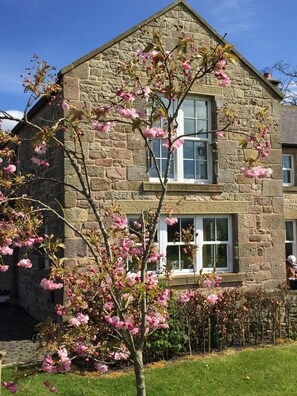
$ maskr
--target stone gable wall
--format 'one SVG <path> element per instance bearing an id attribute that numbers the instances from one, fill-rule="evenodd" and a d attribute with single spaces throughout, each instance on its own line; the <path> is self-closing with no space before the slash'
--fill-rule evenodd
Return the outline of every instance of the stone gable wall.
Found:
<path id="1" fill-rule="evenodd" d="M 228 71 L 231 81 L 231 86 L 226 88 L 219 87 L 216 79 L 210 76 L 194 85 L 191 94 L 210 97 L 219 113 L 222 105 L 228 103 L 241 105 L 239 118 L 242 122 L 241 127 L 233 128 L 226 134 L 226 138 L 217 141 L 218 151 L 215 164 L 215 178 L 220 189 L 216 190 L 213 185 L 204 187 L 203 192 L 184 185 L 180 190 L 172 188 L 168 194 L 167 201 L 174 202 L 185 196 L 185 206 L 190 205 L 192 214 L 214 213 L 215 207 L 224 207 L 225 213 L 234 213 L 234 241 L 238 246 L 235 263 L 236 272 L 245 273 L 244 283 L 248 285 L 262 285 L 271 289 L 284 280 L 284 210 L 282 180 L 281 137 L 279 127 L 280 108 L 279 99 L 273 90 L 263 81 L 243 62 L 236 65 L 230 65 Z M 127 127 L 118 126 L 107 136 L 102 136 L 89 128 L 85 130 L 84 142 L 91 179 L 91 189 L 96 200 L 103 200 L 107 206 L 113 201 L 117 201 L 129 215 L 144 208 L 150 208 L 159 196 L 158 186 L 149 187 L 146 153 L 141 137 Z M 109 96 L 123 82 L 118 70 L 119 63 L 129 60 L 138 49 L 143 49 L 153 31 L 157 29 L 161 31 L 164 42 L 170 45 L 178 36 L 178 29 L 192 36 L 198 45 L 214 46 L 218 43 L 216 37 L 188 11 L 179 5 L 144 28 L 144 33 L 138 30 L 65 74 L 63 78 L 65 99 L 79 106 L 90 108 L 100 102 L 101 95 Z M 272 145 L 271 156 L 264 160 L 264 164 L 274 169 L 272 179 L 258 180 L 245 179 L 240 173 L 244 158 L 250 154 L 248 150 L 242 151 L 239 145 L 241 138 L 237 132 L 248 132 L 248 127 L 243 124 L 252 118 L 261 107 L 267 107 L 272 120 L 276 126 L 272 129 L 271 136 Z M 94 219 L 88 212 L 84 202 L 76 193 L 70 192 L 65 195 L 65 203 L 70 219 L 78 225 L 83 223 L 86 228 L 94 226 Z M 79 260 L 84 259 L 87 252 L 80 242 L 76 239 L 71 230 L 67 230 L 66 255 Z M 74 176 L 65 162 L 65 179 L 74 181 Z M 220 128 L 219 116 L 214 122 Z"/>

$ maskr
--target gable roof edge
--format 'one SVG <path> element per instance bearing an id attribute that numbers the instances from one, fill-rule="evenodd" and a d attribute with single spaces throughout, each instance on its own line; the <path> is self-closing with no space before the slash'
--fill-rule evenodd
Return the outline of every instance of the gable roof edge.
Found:
<path id="1" fill-rule="evenodd" d="M 189 7 L 185 0 L 175 0 L 175 1 L 146 19 L 135 25 L 123 33 L 117 36 L 106 43 L 85 55 L 79 58 L 75 61 L 67 66 L 66 66 L 59 71 L 58 76 L 59 78 L 84 62 L 89 60 L 93 57 L 107 49 L 135 32 L 155 19 L 159 17 L 169 11 L 175 7 L 180 4 L 184 4 L 184 5 Z"/>
<path id="2" fill-rule="evenodd" d="M 63 68 L 59 71 L 58 76 L 60 78 L 65 74 L 69 72 L 76 67 L 87 61 L 135 32 L 155 19 L 159 17 L 174 8 L 178 5 L 181 4 L 187 8 L 193 15 L 196 18 L 215 36 L 223 43 L 227 44 L 227 41 L 211 26 L 188 4 L 186 0 L 176 0 L 164 8 L 142 21 L 138 24 L 104 44 L 68 65 Z M 268 80 L 249 62 L 235 49 L 231 51 L 254 73 L 281 99 L 283 99 L 283 95 L 279 89 Z"/>

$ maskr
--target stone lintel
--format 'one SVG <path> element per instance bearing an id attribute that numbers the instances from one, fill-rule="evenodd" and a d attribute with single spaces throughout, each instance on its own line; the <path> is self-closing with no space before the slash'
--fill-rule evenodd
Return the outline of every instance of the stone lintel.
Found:
<path id="1" fill-rule="evenodd" d="M 198 184 L 176 183 L 169 183 L 167 187 L 167 191 L 170 192 L 197 192 L 218 193 L 222 193 L 224 190 L 224 186 L 221 184 Z M 155 191 L 161 191 L 162 189 L 160 183 L 143 182 L 142 187 L 144 192 Z"/>
<path id="2" fill-rule="evenodd" d="M 287 210 L 284 214 L 284 219 L 287 220 L 293 220 L 297 219 L 297 211 L 288 211 L 287 213 Z"/>
<path id="3" fill-rule="evenodd" d="M 248 213 L 248 203 L 244 201 L 210 201 L 206 202 L 196 201 L 185 201 L 179 202 L 178 209 L 173 213 L 178 214 L 225 214 Z M 148 210 L 152 210 L 156 209 L 158 204 L 158 200 L 127 200 L 123 201 L 119 200 L 117 202 L 124 214 L 139 214 L 143 211 Z M 166 206 L 174 207 L 174 201 L 167 201 L 165 204 L 165 208 Z M 164 209 L 163 214 L 167 211 Z"/>

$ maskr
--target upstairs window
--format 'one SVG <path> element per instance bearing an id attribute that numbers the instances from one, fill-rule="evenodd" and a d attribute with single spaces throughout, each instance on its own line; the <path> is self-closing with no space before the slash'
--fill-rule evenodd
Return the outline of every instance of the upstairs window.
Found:
<path id="1" fill-rule="evenodd" d="M 292 186 L 295 184 L 294 179 L 295 178 L 294 171 L 294 159 L 293 155 L 289 154 L 285 154 L 282 156 L 282 160 L 283 166 L 282 164 L 283 174 L 283 185 L 286 186 Z"/>
<path id="2" fill-rule="evenodd" d="M 211 131 L 211 103 L 208 99 L 188 97 L 183 103 L 178 113 L 177 120 L 177 136 L 182 136 L 186 134 L 191 134 L 191 136 L 183 137 L 185 143 L 175 151 L 172 159 L 169 177 L 170 181 L 194 183 L 211 183 L 212 165 L 211 148 L 210 150 L 211 138 L 211 133 L 205 133 Z M 162 147 L 164 140 L 160 139 L 151 139 L 151 145 L 159 167 L 161 175 L 164 176 L 167 154 L 167 150 Z M 155 181 L 158 177 L 157 171 L 151 158 L 149 160 L 149 170 L 150 180 Z M 160 126 L 164 127 L 161 121 Z"/>

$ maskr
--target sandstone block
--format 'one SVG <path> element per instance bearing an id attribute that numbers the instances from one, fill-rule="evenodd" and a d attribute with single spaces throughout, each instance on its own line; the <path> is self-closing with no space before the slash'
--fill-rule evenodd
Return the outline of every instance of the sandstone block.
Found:
<path id="1" fill-rule="evenodd" d="M 94 191 L 107 191 L 111 189 L 111 183 L 109 180 L 102 178 L 97 178 L 97 177 L 91 179 L 91 189 Z"/>

